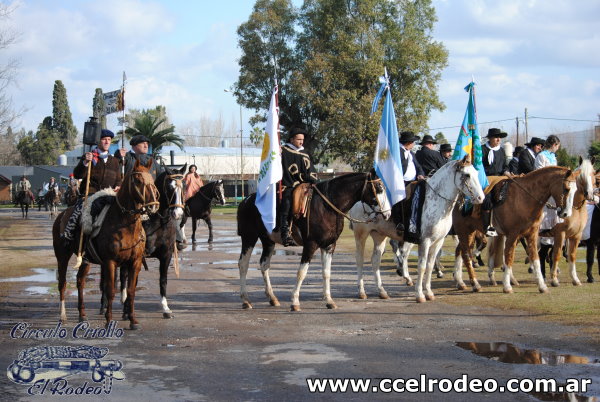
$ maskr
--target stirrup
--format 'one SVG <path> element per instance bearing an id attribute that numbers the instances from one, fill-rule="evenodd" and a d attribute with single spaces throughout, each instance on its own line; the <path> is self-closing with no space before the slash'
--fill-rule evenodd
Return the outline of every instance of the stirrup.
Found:
<path id="1" fill-rule="evenodd" d="M 491 226 L 489 226 L 486 230 L 486 236 L 490 237 L 494 237 L 498 236 L 498 234 L 495 228 Z"/>

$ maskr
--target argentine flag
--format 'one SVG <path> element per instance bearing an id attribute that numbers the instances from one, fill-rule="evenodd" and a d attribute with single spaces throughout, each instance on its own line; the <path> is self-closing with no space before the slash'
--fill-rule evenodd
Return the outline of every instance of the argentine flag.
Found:
<path id="1" fill-rule="evenodd" d="M 387 71 L 385 76 L 380 78 L 382 84 L 373 103 L 372 110 L 372 114 L 376 111 L 378 102 L 386 88 L 387 90 L 379 131 L 374 160 L 374 167 L 378 177 L 382 179 L 386 189 L 389 201 L 393 205 L 402 200 L 406 197 L 400 154 L 399 139 L 392 99 L 387 75 Z"/>
<path id="2" fill-rule="evenodd" d="M 463 159 L 465 155 L 469 154 L 473 165 L 478 172 L 478 178 L 483 190 L 488 186 L 488 180 L 483 165 L 483 155 L 481 141 L 481 137 L 479 133 L 476 112 L 474 88 L 475 83 L 471 82 L 464 88 L 469 94 L 469 99 L 467 108 L 456 144 L 454 153 L 452 159 L 457 160 Z"/>
<path id="3" fill-rule="evenodd" d="M 272 94 L 267 120 L 266 132 L 264 137 L 258 181 L 256 199 L 255 204 L 261 215 L 264 224 L 268 232 L 271 234 L 276 225 L 276 206 L 277 184 L 282 178 L 282 170 L 281 153 L 278 132 L 279 125 L 278 110 L 278 88 L 276 84 Z"/>

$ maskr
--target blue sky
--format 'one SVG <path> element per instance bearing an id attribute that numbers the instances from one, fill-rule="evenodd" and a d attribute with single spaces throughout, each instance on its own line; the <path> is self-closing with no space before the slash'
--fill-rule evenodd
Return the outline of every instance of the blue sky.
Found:
<path id="1" fill-rule="evenodd" d="M 80 131 L 91 112 L 91 101 L 96 87 L 108 91 L 120 88 L 123 70 L 128 76 L 126 101 L 128 107 L 143 108 L 165 105 L 171 121 L 180 128 L 196 123 L 202 116 L 216 118 L 221 115 L 237 129 L 239 122 L 239 108 L 232 96 L 224 91 L 236 81 L 238 70 L 237 27 L 248 18 L 254 2 L 250 0 L 200 1 L 91 0 L 83 1 L 66 1 L 21 0 L 9 23 L 20 33 L 19 42 L 2 54 L 21 60 L 17 86 L 11 88 L 14 104 L 28 108 L 16 126 L 34 130 L 44 117 L 51 114 L 51 98 L 54 81 L 59 78 L 65 84 L 74 121 Z M 465 111 L 468 96 L 462 89 L 474 76 L 476 83 L 478 115 L 482 132 L 495 125 L 510 133 L 515 131 L 515 116 L 522 118 L 526 107 L 530 116 L 582 120 L 598 120 L 600 100 L 600 34 L 597 28 L 600 2 L 593 0 L 564 1 L 560 0 L 434 0 L 438 18 L 433 37 L 444 44 L 450 53 L 449 64 L 439 84 L 440 97 L 447 107 L 445 111 L 432 113 L 429 125 L 454 142 Z M 590 128 L 595 123 L 561 120 L 529 119 L 529 135 L 544 136 L 557 132 Z M 114 115 L 109 121 L 109 128 L 117 129 Z M 252 112 L 243 110 L 244 121 Z"/>

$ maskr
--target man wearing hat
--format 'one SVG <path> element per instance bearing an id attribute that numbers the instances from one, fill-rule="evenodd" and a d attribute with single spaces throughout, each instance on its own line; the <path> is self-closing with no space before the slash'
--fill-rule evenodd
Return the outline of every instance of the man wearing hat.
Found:
<path id="1" fill-rule="evenodd" d="M 519 163 L 520 157 L 522 153 L 525 148 L 522 146 L 516 146 L 513 152 L 512 158 L 511 159 L 508 165 L 508 171 L 512 174 L 516 175 L 520 174 L 519 171 Z"/>
<path id="2" fill-rule="evenodd" d="M 519 173 L 526 174 L 534 170 L 534 163 L 537 155 L 541 152 L 545 142 L 546 141 L 542 139 L 537 137 L 532 137 L 529 143 L 524 144 L 527 148 L 519 154 Z"/>
<path id="3" fill-rule="evenodd" d="M 85 194 L 88 183 L 87 177 L 88 165 L 92 163 L 90 174 L 88 196 L 93 194 L 103 189 L 111 187 L 117 191 L 122 182 L 121 171 L 121 165 L 119 159 L 109 154 L 109 148 L 114 137 L 114 132 L 103 128 L 97 147 L 91 151 L 86 153 L 74 169 L 73 174 L 75 179 L 82 179 L 80 191 L 80 194 Z M 83 207 L 83 199 L 80 198 L 77 202 L 61 237 L 67 242 L 72 241 L 74 229 L 78 226 L 79 220 Z M 124 150 L 120 150 L 116 152 L 124 154 Z"/>
<path id="4" fill-rule="evenodd" d="M 154 160 L 149 172 L 155 180 L 157 176 L 161 173 L 161 169 L 151 155 L 148 155 L 149 143 L 149 139 L 143 135 L 134 135 L 130 141 L 131 149 L 128 153 L 123 149 L 118 150 L 114 155 L 118 157 L 117 152 L 124 156 L 125 175 L 126 174 L 132 171 L 137 159 L 141 164 L 146 165 L 149 160 Z"/>
<path id="5" fill-rule="evenodd" d="M 451 145 L 447 143 L 445 143 L 440 145 L 440 147 L 439 151 L 441 155 L 444 160 L 444 163 L 447 163 L 450 159 L 451 161 L 452 150 L 453 152 Z"/>
<path id="6" fill-rule="evenodd" d="M 400 136 L 400 154 L 402 167 L 404 174 L 404 178 L 405 184 L 425 177 L 423 169 L 413 153 L 411 151 L 414 147 L 416 141 L 420 139 L 420 138 L 410 131 L 403 131 Z"/>
<path id="7" fill-rule="evenodd" d="M 433 150 L 434 146 L 438 142 L 430 135 L 425 135 L 420 143 L 422 147 L 415 155 L 418 162 L 421 166 L 426 176 L 429 176 L 432 172 L 436 171 L 445 164 L 445 161 L 440 153 Z"/>
<path id="8" fill-rule="evenodd" d="M 490 128 L 487 135 L 488 141 L 482 146 L 483 156 L 483 164 L 486 176 L 499 176 L 504 175 L 507 171 L 508 166 L 507 165 L 505 153 L 500 144 L 502 138 L 508 137 L 506 133 L 497 128 Z"/>
<path id="9" fill-rule="evenodd" d="M 303 146 L 306 130 L 301 127 L 294 127 L 289 130 L 288 142 L 281 149 L 281 155 L 283 172 L 282 181 L 282 195 L 280 209 L 280 231 L 283 245 L 287 247 L 294 244 L 289 232 L 289 217 L 291 206 L 291 201 L 293 189 L 300 183 L 316 183 L 317 177 L 309 154 L 305 151 Z"/>

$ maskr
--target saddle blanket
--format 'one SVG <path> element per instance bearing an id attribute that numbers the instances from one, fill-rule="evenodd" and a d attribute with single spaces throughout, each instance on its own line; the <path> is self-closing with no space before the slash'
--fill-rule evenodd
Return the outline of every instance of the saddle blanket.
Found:
<path id="1" fill-rule="evenodd" d="M 85 235 L 92 237 L 95 237 L 101 227 L 109 208 L 114 202 L 116 198 L 116 193 L 111 187 L 97 192 L 88 198 L 88 199 L 82 214 L 82 229 Z"/>

